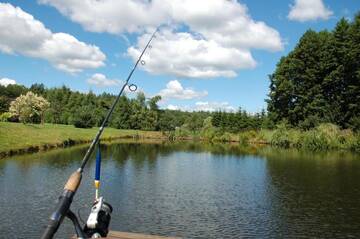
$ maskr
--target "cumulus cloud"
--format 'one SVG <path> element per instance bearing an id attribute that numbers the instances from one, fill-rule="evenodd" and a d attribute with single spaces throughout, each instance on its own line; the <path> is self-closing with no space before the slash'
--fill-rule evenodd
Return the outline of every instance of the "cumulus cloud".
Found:
<path id="1" fill-rule="evenodd" d="M 5 86 L 5 87 L 9 85 L 16 84 L 17 84 L 15 80 L 7 78 L 1 78 L 0 81 L 0 85 Z"/>
<path id="2" fill-rule="evenodd" d="M 195 105 L 195 110 L 198 111 L 211 111 L 209 112 L 216 111 L 220 111 L 218 110 L 225 111 L 233 111 L 236 109 L 227 102 L 196 102 Z"/>
<path id="3" fill-rule="evenodd" d="M 175 105 L 169 104 L 166 108 L 170 110 L 180 110 L 180 107 Z"/>
<path id="4" fill-rule="evenodd" d="M 147 63 L 142 67 L 147 71 L 156 74 L 167 74 L 179 77 L 204 78 L 221 77 L 236 77 L 236 70 L 241 69 L 252 68 L 257 65 L 249 50 L 226 47 L 221 46 L 215 41 L 196 37 L 192 34 L 187 32 L 175 32 L 171 29 L 164 29 L 157 34 L 157 37 L 153 44 L 149 54 L 144 55 L 143 59 Z M 130 47 L 127 52 L 135 62 L 143 48 L 150 37 L 150 34 L 145 34 L 138 38 L 138 43 L 136 47 Z"/>
<path id="5" fill-rule="evenodd" d="M 105 56 L 97 46 L 87 44 L 78 40 L 74 36 L 64 33 L 53 33 L 31 15 L 25 12 L 21 8 L 5 3 L 0 3 L 0 51 L 9 54 L 19 54 L 31 57 L 39 58 L 47 60 L 55 67 L 63 71 L 72 73 L 79 72 L 87 68 L 96 68 L 104 65 Z"/>
<path id="6" fill-rule="evenodd" d="M 94 74 L 86 81 L 90 84 L 99 87 L 103 87 L 116 86 L 120 84 L 120 81 L 115 79 L 108 79 L 105 75 L 98 73 Z"/>
<path id="7" fill-rule="evenodd" d="M 207 39 L 213 40 L 224 46 L 231 47 L 235 47 L 239 49 L 246 48 L 246 49 L 253 48 L 274 51 L 283 50 L 283 44 L 280 35 L 276 30 L 268 26 L 263 22 L 253 20 L 249 14 L 246 6 L 235 0 L 207 0 L 205 5 L 203 0 L 168 0 L 171 4 L 173 17 L 175 21 L 183 23 L 189 26 L 194 32 L 198 32 Z"/>
<path id="8" fill-rule="evenodd" d="M 189 106 L 178 106 L 170 104 L 166 107 L 167 109 L 172 110 L 177 110 L 193 112 L 194 111 L 206 111 L 210 112 L 219 111 L 225 111 L 230 112 L 235 111 L 235 108 L 232 106 L 227 102 L 207 102 L 198 101 L 200 102 L 196 102 L 195 105 Z"/>
<path id="9" fill-rule="evenodd" d="M 157 74 L 169 74 L 181 77 L 203 78 L 222 77 L 234 77 L 240 69 L 247 69 L 255 67 L 256 63 L 251 54 L 251 49 L 261 49 L 271 51 L 281 51 L 284 44 L 278 31 L 261 21 L 254 20 L 250 15 L 246 6 L 235 0 L 207 0 L 205 5 L 203 0 L 154 0 L 150 1 L 142 0 L 104 0 L 100 1 L 94 0 L 79 1 L 75 0 L 40 0 L 41 3 L 50 5 L 55 7 L 64 15 L 83 26 L 87 30 L 97 32 L 108 32 L 114 34 L 121 34 L 125 32 L 136 32 L 141 34 L 136 45 L 128 49 L 128 53 L 135 61 L 138 56 L 140 50 L 149 36 L 146 32 L 150 29 L 161 24 L 172 28 L 161 31 L 152 51 L 150 60 L 143 68 L 149 72 Z M 190 29 L 185 32 L 178 29 L 185 29 Z M 180 26 L 176 30 L 175 26 Z"/>
<path id="10" fill-rule="evenodd" d="M 176 99 L 187 100 L 204 97 L 208 95 L 208 91 L 196 91 L 190 88 L 184 88 L 178 80 L 172 80 L 167 83 L 166 88 L 161 90 L 157 95 L 159 95 L 164 99 Z"/>
<path id="11" fill-rule="evenodd" d="M 320 19 L 327 20 L 332 14 L 333 16 L 333 12 L 325 6 L 322 0 L 295 0 L 295 4 L 291 6 L 291 9 L 289 15 L 288 13 L 288 18 L 291 20 L 303 22 L 312 20 L 316 20 Z"/>
<path id="12" fill-rule="evenodd" d="M 142 30 L 147 27 L 157 26 L 168 19 L 168 11 L 169 7 L 166 1 L 160 0 L 146 1 L 148 0 L 104 0 L 100 1 L 96 0 L 87 0 L 83 1 L 73 0 L 38 0 L 39 3 L 51 5 L 59 10 L 63 15 L 68 16 L 71 20 L 80 24 L 88 31 L 99 32 L 106 32 L 114 34 L 118 34 L 124 32 L 137 32 Z"/>

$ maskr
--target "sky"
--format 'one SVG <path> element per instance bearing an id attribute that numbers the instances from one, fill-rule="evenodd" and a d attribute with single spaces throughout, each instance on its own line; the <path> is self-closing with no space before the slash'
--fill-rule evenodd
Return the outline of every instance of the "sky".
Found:
<path id="1" fill-rule="evenodd" d="M 157 36 L 144 56 L 145 64 L 139 67 L 131 80 L 148 97 L 162 95 L 161 108 L 204 111 L 225 110 L 232 111 L 241 108 L 253 113 L 266 109 L 266 100 L 269 89 L 268 75 L 274 72 L 277 62 L 294 48 L 304 32 L 310 28 L 317 31 L 327 29 L 331 31 L 342 16 L 350 20 L 360 9 L 360 0 L 280 0 L 270 1 L 248 0 L 120 0 L 17 0 L 12 1 L 0 1 L 0 85 L 21 84 L 29 87 L 35 83 L 42 83 L 47 87 L 65 86 L 81 92 L 93 91 L 97 94 L 104 92 L 117 93 L 154 29 L 159 26 Z"/>

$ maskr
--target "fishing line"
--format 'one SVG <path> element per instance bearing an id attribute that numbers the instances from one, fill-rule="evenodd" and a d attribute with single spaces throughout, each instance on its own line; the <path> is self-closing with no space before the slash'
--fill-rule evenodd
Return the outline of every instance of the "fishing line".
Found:
<path id="1" fill-rule="evenodd" d="M 122 94 L 126 86 L 128 86 L 129 81 L 133 74 L 139 63 L 140 62 L 145 64 L 145 61 L 141 60 L 145 52 L 146 51 L 158 30 L 159 29 L 156 29 L 147 43 L 136 62 L 133 68 L 130 72 L 118 95 L 111 107 L 102 123 L 100 128 L 94 139 L 91 144 L 86 153 L 82 161 L 81 165 L 79 169 L 78 168 L 79 172 L 82 172 L 84 168 L 90 157 L 90 156 L 94 149 L 106 125 Z M 136 85 L 132 84 L 133 86 L 138 87 Z"/>
<path id="2" fill-rule="evenodd" d="M 150 44 L 158 30 L 158 27 L 153 33 L 134 65 L 120 91 L 106 115 L 96 135 L 92 141 L 82 160 L 80 167 L 69 177 L 64 187 L 63 192 L 59 198 L 58 203 L 41 238 L 42 239 L 51 239 L 57 231 L 64 218 L 67 217 L 72 221 L 75 227 L 76 233 L 79 238 L 86 238 L 90 235 L 95 235 L 103 237 L 107 235 L 110 221 L 112 209 L 111 205 L 105 202 L 102 197 L 99 197 L 98 192 L 100 184 L 100 172 L 101 156 L 99 152 L 98 157 L 96 171 L 95 175 L 96 201 L 92 208 L 87 222 L 83 230 L 82 229 L 75 214 L 70 209 L 73 198 L 81 182 L 82 177 L 82 173 L 94 149 L 99 143 L 100 138 L 118 102 L 126 87 L 131 91 L 136 91 L 138 87 L 134 84 L 128 84 L 139 63 L 145 66 L 145 62 L 142 58 L 147 49 L 151 48 Z"/>

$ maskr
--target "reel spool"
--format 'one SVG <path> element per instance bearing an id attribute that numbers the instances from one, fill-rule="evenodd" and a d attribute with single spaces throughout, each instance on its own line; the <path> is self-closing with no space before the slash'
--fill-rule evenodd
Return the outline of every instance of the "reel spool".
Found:
<path id="1" fill-rule="evenodd" d="M 98 201 L 96 201 L 91 209 L 91 212 L 89 216 L 86 224 L 83 230 L 88 237 L 91 238 L 99 238 L 106 237 L 109 231 L 109 226 L 111 218 L 111 214 L 113 210 L 112 206 L 108 203 L 106 203 L 103 199 L 103 197 L 100 197 Z"/>

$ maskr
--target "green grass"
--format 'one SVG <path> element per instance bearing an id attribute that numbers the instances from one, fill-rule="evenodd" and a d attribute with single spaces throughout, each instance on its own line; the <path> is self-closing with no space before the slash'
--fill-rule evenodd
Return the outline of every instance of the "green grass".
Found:
<path id="1" fill-rule="evenodd" d="M 344 130 L 333 124 L 325 123 L 326 124 L 321 124 L 317 127 L 310 130 L 304 131 L 300 129 L 292 128 L 287 127 L 285 124 L 279 124 L 276 129 L 272 130 L 263 129 L 259 130 L 246 130 L 237 134 L 224 132 L 218 128 L 211 127 L 201 131 L 193 133 L 184 130 L 179 134 L 175 134 L 175 138 L 177 137 L 181 139 L 186 138 L 192 139 L 197 138 L 204 141 L 213 142 L 238 142 L 241 144 L 266 144 L 283 148 L 299 148 L 310 150 L 350 150 L 360 152 L 360 133 L 355 133 L 349 129 Z"/>
<path id="2" fill-rule="evenodd" d="M 122 130 L 110 128 L 106 128 L 102 136 L 102 140 L 107 140 L 125 138 L 135 138 L 158 139 L 170 138 L 179 140 L 186 139 L 192 139 L 213 142 L 238 142 L 241 144 L 267 144 L 279 147 L 290 148 L 301 148 L 313 150 L 345 149 L 360 152 L 360 135 L 354 133 L 350 130 L 340 130 L 337 126 L 329 124 L 323 124 L 318 127 L 308 131 L 304 131 L 297 129 L 288 128 L 281 126 L 274 130 L 245 131 L 238 134 L 232 134 L 213 129 L 203 132 L 195 133 L 185 132 L 175 132 L 167 136 L 161 132 L 133 130 Z M 99 128 L 84 129 L 76 128 L 71 125 L 66 125 L 44 124 L 45 125 L 0 122 L 0 157 L 16 154 L 41 151 L 51 148 L 66 147 L 74 144 L 85 143 L 91 141 Z"/>
<path id="3" fill-rule="evenodd" d="M 99 128 L 84 129 L 76 128 L 71 125 L 66 125 L 46 124 L 42 125 L 36 124 L 28 124 L 16 123 L 0 122 L 0 154 L 5 155 L 11 151 L 14 155 L 18 151 L 32 149 L 43 149 L 55 147 L 65 146 L 70 143 L 84 143 L 90 141 L 95 135 L 98 129 Z M 101 138 L 106 140 L 120 138 L 128 138 L 132 137 L 141 138 L 163 138 L 161 132 L 130 130 L 122 130 L 110 128 L 106 128 Z"/>
<path id="4" fill-rule="evenodd" d="M 288 148 L 301 148 L 311 150 L 327 150 L 340 149 L 356 151 L 360 152 L 360 135 L 355 133 L 348 129 L 344 130 L 339 129 L 336 125 L 330 124 L 322 124 L 317 127 L 308 131 L 304 131 L 299 129 L 289 128 L 283 125 L 280 125 L 274 130 L 246 131 L 239 134 L 239 139 L 246 140 L 251 143 L 263 143 L 272 145 L 277 147 Z"/>

